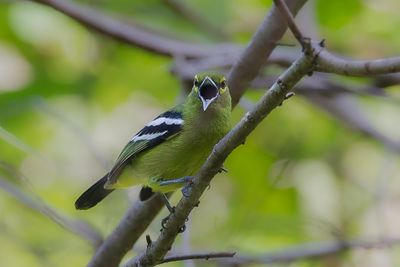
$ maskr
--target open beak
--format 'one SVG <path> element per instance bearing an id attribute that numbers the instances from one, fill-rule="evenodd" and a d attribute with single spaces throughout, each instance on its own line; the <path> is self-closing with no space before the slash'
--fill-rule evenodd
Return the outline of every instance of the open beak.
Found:
<path id="1" fill-rule="evenodd" d="M 206 77 L 203 81 L 199 87 L 199 97 L 202 102 L 204 112 L 208 108 L 211 103 L 218 97 L 219 93 L 218 88 L 214 81 L 210 78 L 207 75 Z"/>

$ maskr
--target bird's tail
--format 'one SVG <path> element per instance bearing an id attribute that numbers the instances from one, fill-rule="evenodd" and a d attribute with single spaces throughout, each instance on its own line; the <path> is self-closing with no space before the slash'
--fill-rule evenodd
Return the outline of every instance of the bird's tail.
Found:
<path id="1" fill-rule="evenodd" d="M 107 173 L 104 177 L 99 180 L 82 194 L 76 201 L 75 204 L 75 208 L 79 210 L 85 210 L 93 207 L 111 193 L 114 189 L 105 189 L 104 186 L 107 181 L 107 177 L 108 175 Z"/>

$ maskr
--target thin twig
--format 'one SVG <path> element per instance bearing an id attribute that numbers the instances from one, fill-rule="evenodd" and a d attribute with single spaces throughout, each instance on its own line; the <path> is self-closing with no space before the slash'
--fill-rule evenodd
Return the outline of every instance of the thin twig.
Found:
<path id="1" fill-rule="evenodd" d="M 165 257 L 163 260 L 161 260 L 159 264 L 167 263 L 170 262 L 187 260 L 196 259 L 202 259 L 206 260 L 218 258 L 229 258 L 233 257 L 237 253 L 235 252 L 213 252 L 209 253 L 202 253 L 196 254 L 178 255 Z"/>
<path id="2" fill-rule="evenodd" d="M 274 0 L 274 2 L 277 7 L 280 11 L 286 22 L 289 28 L 297 40 L 303 47 L 304 49 L 305 42 L 304 44 L 305 39 L 303 35 L 295 22 L 294 18 L 290 10 L 286 4 L 283 0 Z"/>

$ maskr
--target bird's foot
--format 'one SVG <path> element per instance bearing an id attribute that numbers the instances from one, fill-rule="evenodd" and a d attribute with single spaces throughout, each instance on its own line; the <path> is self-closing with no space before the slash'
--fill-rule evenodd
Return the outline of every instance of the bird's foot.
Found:
<path id="1" fill-rule="evenodd" d="M 185 178 L 185 184 L 181 190 L 183 196 L 187 198 L 187 196 L 188 198 L 191 194 L 193 183 L 193 178 L 195 177 L 191 176 L 187 176 L 183 178 Z"/>
<path id="2" fill-rule="evenodd" d="M 162 198 L 165 205 L 169 212 L 170 212 L 168 216 L 162 219 L 161 223 L 162 229 L 159 231 L 163 231 L 161 230 L 166 229 L 166 225 L 172 213 L 173 214 L 175 211 L 175 207 L 171 205 L 168 198 L 165 194 L 161 193 Z"/>
<path id="3" fill-rule="evenodd" d="M 158 182 L 159 186 L 178 185 L 186 184 L 193 181 L 193 176 L 185 176 L 180 178 L 175 179 L 159 180 Z"/>
<path id="4" fill-rule="evenodd" d="M 184 223 L 179 230 L 178 233 L 182 233 L 186 230 L 186 226 Z"/>
<path id="5" fill-rule="evenodd" d="M 191 186 L 193 185 L 193 181 L 194 177 L 192 176 L 186 176 L 179 178 L 175 179 L 161 180 L 158 182 L 160 186 L 177 185 L 175 184 L 182 185 L 183 185 L 182 192 L 182 194 L 186 197 L 188 197 L 190 195 L 191 191 Z"/>
<path id="6" fill-rule="evenodd" d="M 163 218 L 161 222 L 162 229 L 159 231 L 164 231 L 162 230 L 166 229 L 166 225 L 168 221 L 169 220 L 172 213 L 170 213 L 167 217 Z M 186 225 L 184 224 L 179 228 L 178 233 L 183 233 L 186 229 Z"/>
<path id="7" fill-rule="evenodd" d="M 162 229 L 160 231 L 164 230 L 165 228 L 166 230 L 166 225 L 171 215 L 171 212 L 169 215 L 162 219 L 161 223 Z"/>
<path id="8" fill-rule="evenodd" d="M 162 199 L 164 203 L 164 204 L 170 213 L 174 213 L 175 211 L 175 207 L 171 205 L 167 196 L 163 193 L 161 193 Z"/>

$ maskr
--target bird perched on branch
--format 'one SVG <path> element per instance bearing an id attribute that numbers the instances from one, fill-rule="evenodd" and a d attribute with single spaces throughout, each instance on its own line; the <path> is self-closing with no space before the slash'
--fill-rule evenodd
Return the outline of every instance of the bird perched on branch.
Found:
<path id="1" fill-rule="evenodd" d="M 215 144 L 230 130 L 231 98 L 225 77 L 219 74 L 203 73 L 195 76 L 192 90 L 184 102 L 163 113 L 150 122 L 132 138 L 123 149 L 111 170 L 81 195 L 75 203 L 76 209 L 88 209 L 94 206 L 108 195 L 115 189 L 128 187 L 141 184 L 142 188 L 139 198 L 143 201 L 151 197 L 154 192 L 167 193 L 175 190 L 187 184 L 191 176 L 197 172 L 210 153 Z"/>

